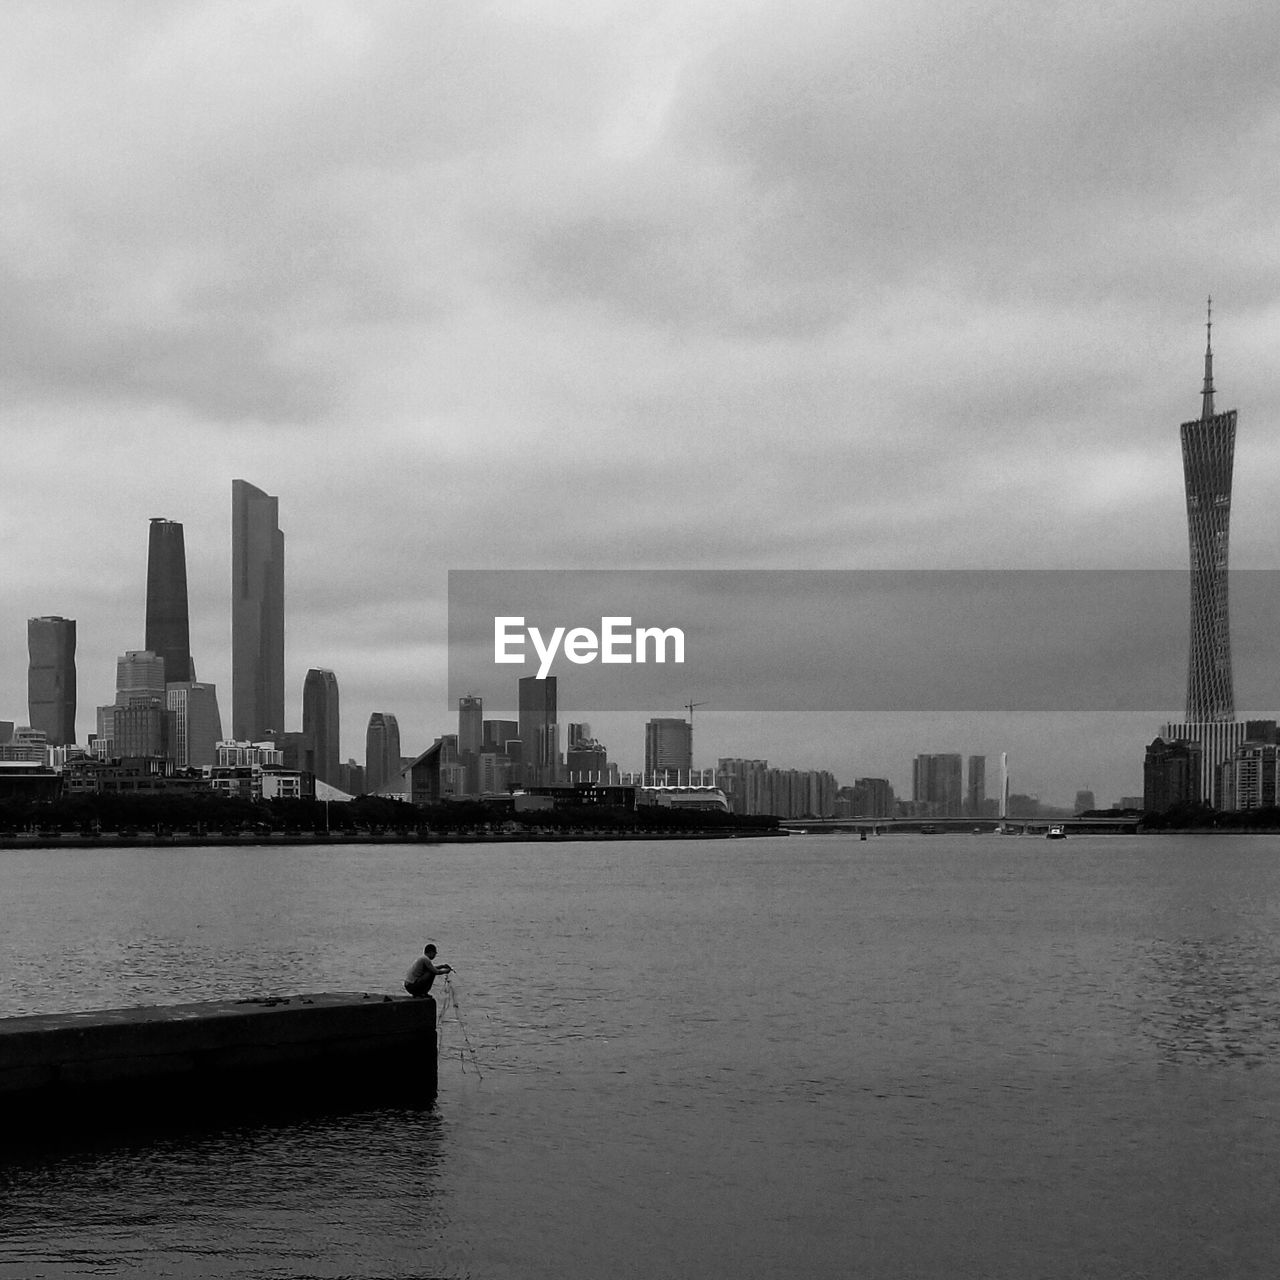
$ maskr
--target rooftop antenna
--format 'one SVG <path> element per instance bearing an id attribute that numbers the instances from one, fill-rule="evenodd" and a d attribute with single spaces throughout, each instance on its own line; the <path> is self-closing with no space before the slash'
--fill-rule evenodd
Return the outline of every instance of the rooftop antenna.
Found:
<path id="1" fill-rule="evenodd" d="M 1202 394 L 1202 411 L 1201 420 L 1207 421 L 1214 416 L 1214 390 L 1212 378 L 1212 359 L 1211 340 L 1212 318 L 1212 299 L 1209 295 L 1207 307 L 1206 336 L 1205 370 Z"/>

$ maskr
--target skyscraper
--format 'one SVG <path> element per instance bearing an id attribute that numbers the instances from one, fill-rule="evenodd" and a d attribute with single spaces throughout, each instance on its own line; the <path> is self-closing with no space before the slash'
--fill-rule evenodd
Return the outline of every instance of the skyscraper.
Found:
<path id="1" fill-rule="evenodd" d="M 232 722 L 234 738 L 243 741 L 262 741 L 272 732 L 284 732 L 284 536 L 278 526 L 278 499 L 242 480 L 233 480 L 232 503 Z"/>
<path id="2" fill-rule="evenodd" d="M 1190 546 L 1190 639 L 1185 721 L 1191 724 L 1234 720 L 1234 710 L 1228 610 L 1228 541 L 1236 419 L 1236 410 L 1215 415 L 1213 397 L 1210 298 L 1201 418 L 1180 425 Z"/>
<path id="3" fill-rule="evenodd" d="M 584 736 L 579 733 L 567 748 L 565 769 L 568 782 L 592 782 L 605 783 L 611 780 L 606 746 L 588 736 Z M 584 726 L 574 726 L 580 729 Z"/>
<path id="4" fill-rule="evenodd" d="M 176 752 L 177 724 L 177 713 L 166 706 L 163 698 L 137 699 L 126 705 L 117 705 L 112 711 L 112 754 L 122 758 L 135 757 L 173 758 Z"/>
<path id="5" fill-rule="evenodd" d="M 366 733 L 365 789 L 373 795 L 383 791 L 399 792 L 406 787 L 400 773 L 401 747 L 397 718 L 391 713 L 373 712 L 370 717 Z"/>
<path id="6" fill-rule="evenodd" d="M 963 759 L 959 753 L 919 754 L 913 764 L 913 800 L 918 816 L 956 817 L 962 815 L 964 794 L 962 781 Z"/>
<path id="7" fill-rule="evenodd" d="M 658 773 L 674 773 L 678 778 L 681 774 L 687 778 L 692 769 L 692 725 L 683 719 L 671 718 L 655 718 L 648 721 L 645 726 L 645 741 L 644 774 L 651 775 Z"/>
<path id="8" fill-rule="evenodd" d="M 48 745 L 61 746 L 76 743 L 76 621 L 57 616 L 46 616 L 28 619 L 29 668 L 28 673 L 28 710 L 30 727 L 44 731 Z"/>
<path id="9" fill-rule="evenodd" d="M 967 765 L 967 795 L 965 811 L 968 816 L 983 817 L 986 801 L 985 756 L 969 755 Z"/>
<path id="10" fill-rule="evenodd" d="M 463 753 L 479 753 L 483 742 L 483 699 L 475 694 L 467 694 L 459 699 L 458 750 Z"/>
<path id="11" fill-rule="evenodd" d="M 341 758 L 340 743 L 339 691 L 335 674 L 329 670 L 312 668 L 306 673 L 303 690 L 303 733 L 309 736 L 314 746 L 314 770 L 316 779 L 337 788 Z"/>
<path id="12" fill-rule="evenodd" d="M 508 720 L 483 720 L 481 751 L 506 752 L 508 743 L 519 739 L 519 722 Z"/>
<path id="13" fill-rule="evenodd" d="M 163 658 L 150 649 L 139 651 L 127 651 L 117 659 L 116 692 L 116 706 L 127 706 L 137 701 L 165 700 L 167 673 Z"/>
<path id="14" fill-rule="evenodd" d="M 1149 811 L 1161 813 L 1176 805 L 1198 804 L 1204 797 L 1201 788 L 1203 773 L 1202 763 L 1203 749 L 1199 742 L 1189 740 L 1173 741 L 1158 737 L 1146 748 L 1144 764 L 1144 792 L 1142 807 Z"/>
<path id="15" fill-rule="evenodd" d="M 223 737 L 215 685 L 191 681 L 167 683 L 165 697 L 167 707 L 175 716 L 176 737 L 173 746 L 173 757 L 176 763 L 183 766 L 213 765 L 216 761 L 216 745 Z"/>
<path id="16" fill-rule="evenodd" d="M 190 652 L 188 602 L 183 524 L 163 518 L 151 518 L 149 530 L 145 628 L 145 647 L 164 659 L 166 680 L 177 683 L 192 681 L 194 677 Z"/>
<path id="17" fill-rule="evenodd" d="M 542 679 L 527 677 L 518 680 L 519 700 L 519 723 L 523 782 L 527 785 L 550 785 L 559 781 L 559 747 L 557 713 L 557 678 L 553 676 Z"/>
<path id="18" fill-rule="evenodd" d="M 475 694 L 467 694 L 459 699 L 458 759 L 465 772 L 464 793 L 470 795 L 480 794 L 480 755 L 483 742 L 483 700 Z"/>

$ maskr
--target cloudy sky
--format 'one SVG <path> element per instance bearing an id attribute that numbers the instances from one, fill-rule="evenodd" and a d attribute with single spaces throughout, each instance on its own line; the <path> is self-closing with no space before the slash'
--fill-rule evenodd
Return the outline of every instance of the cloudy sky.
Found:
<path id="1" fill-rule="evenodd" d="M 526 0 L 451 2 L 11 2 L 0 19 L 4 215 L 0 224 L 5 659 L 0 666 L 0 717 L 26 722 L 25 618 L 50 612 L 77 618 L 81 737 L 112 692 L 116 654 L 142 645 L 147 519 L 160 514 L 186 525 L 195 662 L 229 711 L 230 480 L 241 477 L 278 496 L 286 543 L 288 706 L 297 721 L 306 668 L 332 667 L 342 687 L 343 754 L 361 757 L 369 711 L 395 711 L 408 752 L 453 727 L 445 692 L 448 568 L 1180 568 L 1187 556 L 1177 423 L 1198 414 L 1205 296 L 1212 292 L 1218 408 L 1239 408 L 1232 564 L 1276 568 L 1280 377 L 1276 365 L 1280 112 L 1280 13 L 1262 3 L 998 4 Z M 1092 783 L 1102 799 L 1140 788 L 1141 743 L 1181 707 L 1182 687 L 1132 727 L 1082 717 L 1024 725 L 863 717 L 740 719 L 699 709 L 699 764 L 727 753 L 905 781 L 915 751 L 1018 749 L 1015 787 L 1065 798 Z M 640 765 L 640 718 L 598 724 L 624 767 Z M 493 715 L 515 715 L 507 689 L 480 689 Z M 562 718 L 593 717 L 562 690 Z"/>

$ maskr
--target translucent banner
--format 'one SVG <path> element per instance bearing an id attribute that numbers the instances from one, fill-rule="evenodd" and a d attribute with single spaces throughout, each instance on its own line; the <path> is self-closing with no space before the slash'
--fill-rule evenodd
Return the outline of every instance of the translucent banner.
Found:
<path id="1" fill-rule="evenodd" d="M 449 688 L 451 701 L 468 692 L 503 698 L 520 678 L 557 678 L 561 703 L 600 710 L 646 710 L 692 699 L 725 711 L 1158 711 L 1180 719 L 1186 691 L 1191 580 L 1186 570 L 692 571 L 462 570 L 449 573 Z M 1274 680 L 1277 625 L 1280 621 L 1280 573 L 1245 570 L 1229 577 L 1231 649 L 1238 708 L 1243 694 L 1253 700 L 1249 715 L 1273 715 L 1280 706 Z"/>

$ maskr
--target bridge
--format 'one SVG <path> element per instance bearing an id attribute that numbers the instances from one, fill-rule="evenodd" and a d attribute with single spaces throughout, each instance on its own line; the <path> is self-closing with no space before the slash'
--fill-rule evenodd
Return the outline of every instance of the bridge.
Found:
<path id="1" fill-rule="evenodd" d="M 939 834 L 948 833 L 1046 835 L 1051 826 L 1061 827 L 1066 834 L 1134 834 L 1140 830 L 1141 815 L 1128 812 L 1112 816 L 1056 818 L 971 818 L 953 817 L 784 819 L 779 828 L 793 834 L 846 833 L 872 835 L 907 834 Z"/>

